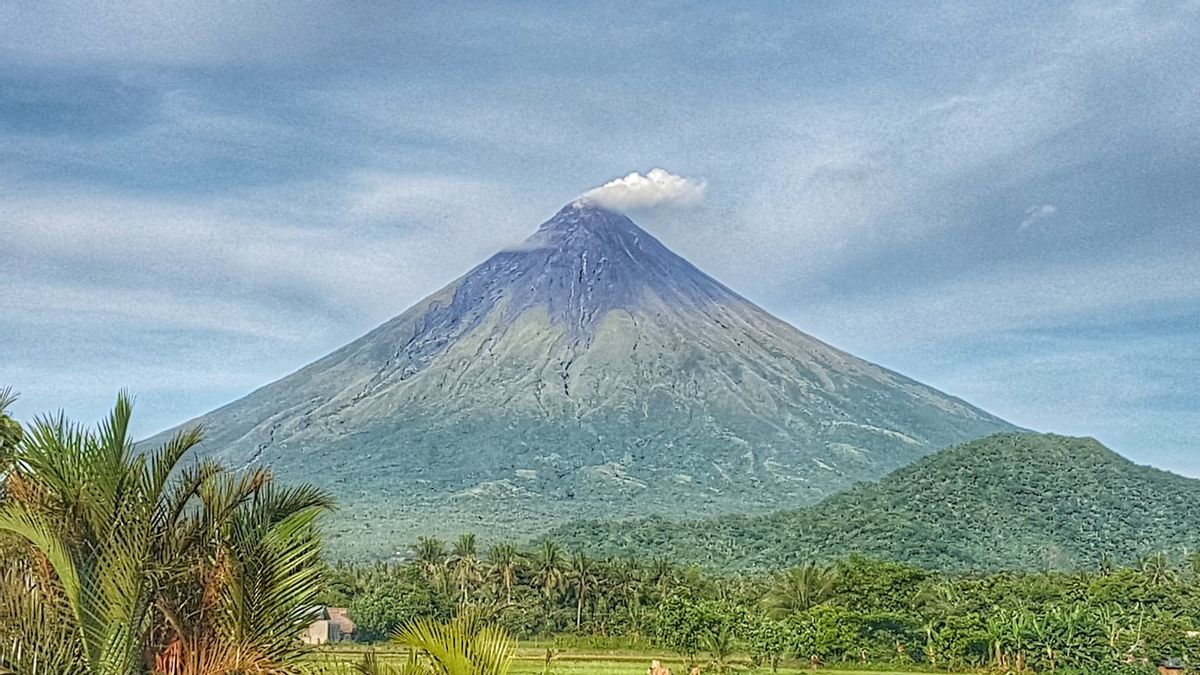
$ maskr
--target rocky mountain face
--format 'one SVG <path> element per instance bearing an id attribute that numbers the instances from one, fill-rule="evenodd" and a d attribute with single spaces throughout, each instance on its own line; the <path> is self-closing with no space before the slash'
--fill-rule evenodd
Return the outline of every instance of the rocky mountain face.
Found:
<path id="1" fill-rule="evenodd" d="M 810 504 L 861 479 L 875 478 L 946 445 L 1013 427 L 967 403 L 831 347 L 779 320 L 709 277 L 620 214 L 582 201 L 564 207 L 522 244 L 496 254 L 451 284 L 361 338 L 294 373 L 196 420 L 208 430 L 204 450 L 238 465 L 265 463 L 283 478 L 306 480 L 334 490 L 343 508 L 332 524 L 337 556 L 388 555 L 421 534 L 450 534 L 469 529 L 487 536 L 526 536 L 572 518 L 676 514 L 755 513 Z"/>

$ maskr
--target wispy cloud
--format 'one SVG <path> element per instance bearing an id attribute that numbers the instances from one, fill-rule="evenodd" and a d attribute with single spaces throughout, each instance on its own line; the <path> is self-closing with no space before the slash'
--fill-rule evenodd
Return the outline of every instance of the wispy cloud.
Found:
<path id="1" fill-rule="evenodd" d="M 1038 205 L 1032 205 L 1027 208 L 1025 212 L 1025 217 L 1020 223 L 1017 228 L 1018 232 L 1024 233 L 1038 223 L 1053 217 L 1058 212 L 1057 207 L 1051 204 L 1042 204 Z"/>

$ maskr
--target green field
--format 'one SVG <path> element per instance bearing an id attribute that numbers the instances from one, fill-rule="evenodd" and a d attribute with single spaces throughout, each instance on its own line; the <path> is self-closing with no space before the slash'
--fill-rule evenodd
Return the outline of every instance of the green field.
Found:
<path id="1" fill-rule="evenodd" d="M 685 661 L 674 654 L 630 651 L 563 650 L 546 671 L 544 648 L 523 646 L 519 652 L 511 675 L 641 675 L 645 675 L 652 659 L 658 659 L 676 675 L 687 675 L 688 669 Z M 314 650 L 309 657 L 310 666 L 305 672 L 311 675 L 341 675 L 348 672 L 343 668 L 360 660 L 365 648 L 359 647 L 339 646 Z M 843 669 L 837 665 L 830 665 L 816 672 L 831 671 L 846 675 L 901 675 L 926 672 L 920 670 L 904 671 Z M 387 647 L 374 650 L 382 662 L 400 664 L 407 658 L 407 651 Z M 779 668 L 778 675 L 797 675 L 814 672 L 807 664 L 788 663 Z M 739 673 L 750 671 L 748 661 L 735 658 L 730 667 L 730 672 Z M 754 672 L 770 675 L 771 671 L 766 667 Z M 966 675 L 938 671 L 942 675 Z M 703 672 L 712 673 L 707 667 Z"/>

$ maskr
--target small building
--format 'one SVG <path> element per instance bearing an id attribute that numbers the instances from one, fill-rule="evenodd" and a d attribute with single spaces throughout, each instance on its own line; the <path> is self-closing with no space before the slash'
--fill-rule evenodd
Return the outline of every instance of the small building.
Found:
<path id="1" fill-rule="evenodd" d="M 1186 666 L 1182 658 L 1169 658 L 1159 661 L 1158 670 L 1161 675 L 1184 675 Z"/>
<path id="2" fill-rule="evenodd" d="M 356 625 L 350 617 L 348 608 L 341 608 L 331 607 L 326 609 L 329 620 L 337 624 L 340 630 L 340 639 L 344 641 L 347 640 L 354 640 L 356 637 Z"/>
<path id="3" fill-rule="evenodd" d="M 301 641 L 306 644 L 315 645 L 319 645 L 339 642 L 341 638 L 340 629 L 337 623 L 329 620 L 318 620 L 311 623 L 301 636 Z"/>
<path id="4" fill-rule="evenodd" d="M 315 607 L 312 611 L 312 620 L 308 627 L 301 633 L 300 639 L 303 643 L 311 645 L 319 645 L 339 642 L 343 639 L 342 624 L 331 616 L 329 609 L 325 607 Z M 347 615 L 346 620 L 349 620 Z"/>

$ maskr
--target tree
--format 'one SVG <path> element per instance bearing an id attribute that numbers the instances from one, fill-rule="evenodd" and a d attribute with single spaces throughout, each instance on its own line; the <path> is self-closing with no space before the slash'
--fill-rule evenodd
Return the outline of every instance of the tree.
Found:
<path id="1" fill-rule="evenodd" d="M 496 584 L 499 590 L 503 591 L 506 602 L 510 604 L 513 602 L 513 591 L 517 583 L 522 558 L 513 544 L 503 543 L 492 546 L 488 555 L 488 575 Z"/>
<path id="2" fill-rule="evenodd" d="M 137 452 L 128 433 L 132 409 L 129 397 L 122 392 L 111 415 L 94 431 L 88 431 L 62 417 L 37 420 L 16 451 L 19 457 L 8 480 L 12 494 L 0 508 L 0 529 L 23 538 L 24 555 L 4 557 L 0 582 L 0 662 L 0 671 L 130 675 L 152 670 L 169 675 L 236 672 L 288 667 L 296 659 L 295 635 L 308 622 L 304 611 L 315 600 L 323 568 L 313 519 L 332 504 L 325 495 L 309 487 L 279 489 L 263 471 L 236 476 L 211 461 L 180 468 L 180 459 L 202 438 L 198 427 L 180 432 L 158 450 Z"/>
<path id="3" fill-rule="evenodd" d="M 595 572 L 592 561 L 585 555 L 577 552 L 572 558 L 569 567 L 570 578 L 574 581 L 577 596 L 576 611 L 576 630 L 580 629 L 582 625 L 582 614 L 586 596 L 589 590 L 595 582 Z"/>
<path id="4" fill-rule="evenodd" d="M 296 637 L 311 621 L 311 608 L 315 606 L 324 578 L 321 541 L 314 525 L 318 515 L 333 506 L 330 497 L 310 486 L 280 487 L 263 471 L 240 475 L 222 473 L 202 484 L 192 517 L 167 522 L 163 531 L 183 541 L 167 549 L 162 568 L 183 582 L 179 587 L 158 592 L 156 607 L 167 619 L 172 639 L 165 653 L 182 655 L 182 663 L 156 669 L 168 675 L 198 675 L 205 673 L 267 672 L 297 661 L 301 655 Z M 197 598 L 216 598 L 211 604 L 198 602 Z M 177 536 L 195 532 L 199 538 Z"/>
<path id="5" fill-rule="evenodd" d="M 8 489 L 8 476 L 16 455 L 17 449 L 24 435 L 22 426 L 9 415 L 8 409 L 15 402 L 16 397 L 9 388 L 0 389 L 0 504 L 6 500 Z M 18 555 L 18 550 L 20 546 L 12 535 L 7 533 L 0 533 L 0 558 L 10 559 Z"/>
<path id="6" fill-rule="evenodd" d="M 636 560 L 629 557 L 610 564 L 609 573 L 612 591 L 618 596 L 625 609 L 625 618 L 628 622 L 628 627 L 635 641 L 640 637 L 643 616 L 641 602 L 642 586 L 640 576 L 641 570 Z"/>
<path id="7" fill-rule="evenodd" d="M 745 644 L 755 667 L 767 661 L 773 673 L 777 671 L 781 659 L 787 650 L 792 639 L 786 627 L 780 622 L 752 611 L 744 611 L 738 622 L 737 627 L 738 635 Z"/>
<path id="8" fill-rule="evenodd" d="M 669 590 L 675 582 L 676 570 L 673 564 L 665 558 L 659 558 L 653 559 L 647 571 L 648 579 L 657 590 L 660 598 L 664 598 Z"/>
<path id="9" fill-rule="evenodd" d="M 416 587 L 396 581 L 389 581 L 381 584 L 354 598 L 349 605 L 350 613 L 356 624 L 358 634 L 363 640 L 372 641 L 387 639 L 401 626 L 410 621 L 421 618 L 434 618 L 443 613 L 427 587 Z"/>
<path id="10" fill-rule="evenodd" d="M 823 604 L 814 606 L 808 610 L 792 614 L 787 621 L 794 639 L 793 650 L 798 657 L 809 659 L 815 656 L 820 660 L 833 658 L 858 657 L 864 641 L 861 631 L 862 616 L 845 607 Z"/>
<path id="11" fill-rule="evenodd" d="M 727 620 L 721 620 L 706 626 L 701 635 L 701 645 L 710 657 L 710 664 L 714 672 L 724 673 L 729 670 L 729 660 L 737 648 L 732 622 Z"/>
<path id="12" fill-rule="evenodd" d="M 481 579 L 480 564 L 477 553 L 476 538 L 473 533 L 464 533 L 454 544 L 451 560 L 453 572 L 453 576 L 457 586 L 459 603 L 464 605 L 469 602 L 474 588 Z"/>
<path id="13" fill-rule="evenodd" d="M 5 476 L 9 465 L 24 434 L 21 425 L 9 415 L 8 410 L 17 397 L 8 388 L 0 389 L 0 481 Z"/>
<path id="14" fill-rule="evenodd" d="M 1178 579 L 1178 575 L 1166 553 L 1160 552 L 1147 557 L 1142 561 L 1141 570 L 1149 586 L 1156 589 L 1176 583 Z"/>
<path id="15" fill-rule="evenodd" d="M 553 541 L 547 539 L 535 553 L 532 560 L 533 576 L 534 582 L 541 590 L 543 597 L 548 603 L 556 599 L 560 594 L 565 582 L 563 553 L 561 548 Z"/>
<path id="16" fill-rule="evenodd" d="M 447 565 L 447 555 L 444 542 L 435 537 L 424 537 L 418 540 L 416 554 L 419 563 L 428 583 L 436 589 L 445 590 L 445 580 Z"/>
<path id="17" fill-rule="evenodd" d="M 794 613 L 806 611 L 828 599 L 832 594 L 836 577 L 832 568 L 818 566 L 814 562 L 801 566 L 792 568 L 776 576 L 764 600 L 768 614 L 775 618 L 785 618 Z"/>
<path id="18" fill-rule="evenodd" d="M 694 663 L 696 654 L 700 651 L 702 632 L 705 627 L 704 618 L 694 603 L 678 596 L 669 596 L 659 605 L 654 624 L 655 638 L 658 643 L 686 657 L 690 663 Z"/>
<path id="19" fill-rule="evenodd" d="M 67 625 L 59 634 L 69 638 L 83 673 L 125 675 L 143 670 L 143 636 L 149 632 L 155 588 L 152 584 L 155 527 L 173 506 L 167 501 L 170 475 L 183 455 L 201 439 L 198 429 L 182 432 L 149 456 L 135 453 L 128 433 L 131 410 L 129 398 L 122 393 L 113 412 L 94 434 L 62 417 L 38 421 L 20 449 L 20 461 L 9 482 L 23 497 L 11 499 L 0 508 L 0 529 L 23 537 L 39 557 L 47 562 L 51 574 L 38 589 L 54 607 L 53 613 L 43 613 L 35 619 Z"/>

